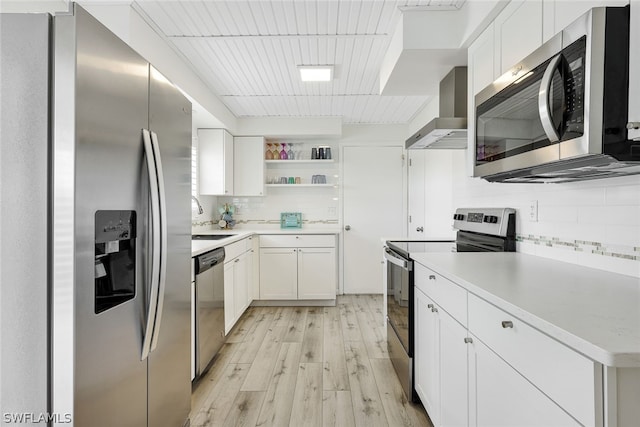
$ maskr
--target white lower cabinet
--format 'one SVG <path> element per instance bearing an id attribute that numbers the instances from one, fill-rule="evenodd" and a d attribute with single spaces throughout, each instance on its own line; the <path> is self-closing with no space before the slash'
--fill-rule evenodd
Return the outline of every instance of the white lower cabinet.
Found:
<path id="1" fill-rule="evenodd" d="M 602 365 L 596 363 L 471 293 L 437 273 L 417 263 L 415 269 L 415 330 L 414 379 L 415 389 L 435 427 L 446 426 L 503 427 L 550 426 L 603 426 Z"/>
<path id="2" fill-rule="evenodd" d="M 326 300 L 335 299 L 336 295 L 337 277 L 335 235 L 262 235 L 260 241 L 260 300 Z M 296 244 L 301 246 L 292 246 Z"/>
<path id="3" fill-rule="evenodd" d="M 581 425 L 501 358 L 485 345 L 476 336 L 471 335 L 472 342 L 469 346 L 469 425 L 474 427 L 487 426 L 521 427 L 556 426 L 577 426 Z"/>
<path id="4" fill-rule="evenodd" d="M 440 425 L 440 382 L 439 369 L 440 361 L 439 338 L 439 318 L 432 310 L 435 306 L 432 300 L 416 288 L 415 295 L 415 319 L 416 329 L 414 359 L 414 384 L 416 392 L 420 398 L 434 425 Z"/>
<path id="5" fill-rule="evenodd" d="M 415 388 L 435 426 L 466 426 L 468 421 L 467 398 L 467 345 L 465 341 L 468 330 L 420 290 L 416 288 L 415 297 L 415 311 L 416 329 L 415 352 Z"/>
<path id="6" fill-rule="evenodd" d="M 280 300 L 297 299 L 297 250 L 294 248 L 260 248 L 260 299 L 263 300 L 275 299 Z"/>
<path id="7" fill-rule="evenodd" d="M 252 285 L 251 281 L 253 273 L 251 243 L 250 239 L 245 239 L 238 242 L 234 242 L 228 253 L 232 256 L 225 258 L 224 269 L 224 296 L 225 318 L 225 334 L 228 334 L 232 328 L 248 307 L 253 299 L 250 290 Z"/>
<path id="8" fill-rule="evenodd" d="M 335 299 L 336 295 L 336 257 L 335 248 L 299 248 L 297 252 L 298 299 Z"/>

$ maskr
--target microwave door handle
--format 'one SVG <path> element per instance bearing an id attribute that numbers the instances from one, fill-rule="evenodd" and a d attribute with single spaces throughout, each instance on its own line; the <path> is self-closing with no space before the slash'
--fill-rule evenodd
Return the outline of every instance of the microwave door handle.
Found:
<path id="1" fill-rule="evenodd" d="M 552 58 L 544 73 L 540 86 L 538 97 L 539 114 L 544 132 L 551 143 L 560 141 L 560 137 L 554 125 L 551 113 L 551 107 L 549 102 L 549 98 L 554 72 L 558 66 L 562 58 L 562 54 L 558 54 L 556 57 Z"/>

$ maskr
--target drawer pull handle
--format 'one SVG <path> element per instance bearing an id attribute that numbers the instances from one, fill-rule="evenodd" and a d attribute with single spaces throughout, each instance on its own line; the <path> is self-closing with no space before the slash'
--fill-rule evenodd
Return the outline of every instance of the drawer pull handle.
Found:
<path id="1" fill-rule="evenodd" d="M 430 309 L 431 309 L 435 306 L 433 304 L 429 304 L 426 306 Z"/>
<path id="2" fill-rule="evenodd" d="M 430 309 L 432 310 L 430 311 L 437 313 L 438 311 L 438 309 L 434 307 Z"/>
<path id="3" fill-rule="evenodd" d="M 465 337 L 464 339 L 464 343 L 468 344 L 473 343 L 473 339 L 469 337 Z"/>
<path id="4" fill-rule="evenodd" d="M 429 275 L 429 280 L 436 280 L 436 276 L 434 275 Z"/>
<path id="5" fill-rule="evenodd" d="M 501 324 L 503 328 L 513 328 L 513 322 L 511 321 L 502 321 Z"/>

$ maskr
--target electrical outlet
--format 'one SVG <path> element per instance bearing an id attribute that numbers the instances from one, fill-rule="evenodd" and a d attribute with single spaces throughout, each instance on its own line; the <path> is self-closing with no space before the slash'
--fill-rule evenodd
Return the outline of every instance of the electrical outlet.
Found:
<path id="1" fill-rule="evenodd" d="M 333 219 L 337 218 L 337 208 L 333 206 L 329 207 L 328 206 L 328 211 L 327 213 L 329 217 L 329 218 Z"/>
<path id="2" fill-rule="evenodd" d="M 529 206 L 529 221 L 533 222 L 537 222 L 538 220 L 538 201 L 536 200 L 531 200 Z"/>

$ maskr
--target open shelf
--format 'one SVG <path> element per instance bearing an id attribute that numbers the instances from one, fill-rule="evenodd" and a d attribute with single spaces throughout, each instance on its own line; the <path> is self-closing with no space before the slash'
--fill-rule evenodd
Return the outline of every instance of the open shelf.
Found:
<path id="1" fill-rule="evenodd" d="M 335 184 L 266 184 L 267 187 L 292 187 L 290 188 L 299 187 L 325 187 L 323 188 L 332 187 L 337 187 L 337 185 Z"/>
<path id="2" fill-rule="evenodd" d="M 265 160 L 265 163 L 270 164 L 291 164 L 314 163 L 333 163 L 335 159 L 305 159 L 301 160 Z"/>

